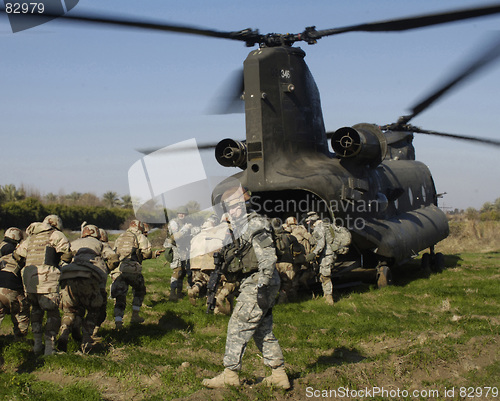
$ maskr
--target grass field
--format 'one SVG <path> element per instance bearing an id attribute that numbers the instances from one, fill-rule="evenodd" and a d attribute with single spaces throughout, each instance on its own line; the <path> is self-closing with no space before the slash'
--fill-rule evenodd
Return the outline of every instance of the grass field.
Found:
<path id="1" fill-rule="evenodd" d="M 245 354 L 242 373 L 243 387 L 209 391 L 201 386 L 201 380 L 221 371 L 228 317 L 207 315 L 203 305 L 192 306 L 186 298 L 176 303 L 167 301 L 171 269 L 163 265 L 163 259 L 144 261 L 144 272 L 148 289 L 142 314 L 147 319 L 143 325 L 129 326 L 131 311 L 127 309 L 124 331 L 114 332 L 112 321 L 112 300 L 108 301 L 108 318 L 101 330 L 102 341 L 92 355 L 77 353 L 77 343 L 70 340 L 68 353 L 36 358 L 32 353 L 32 334 L 25 341 L 13 342 L 11 318 L 6 317 L 0 328 L 0 399 L 5 400 L 235 400 L 376 399 L 418 399 L 427 400 L 500 399 L 500 252 L 446 254 L 446 269 L 441 273 L 428 276 L 420 269 L 419 259 L 393 272 L 395 285 L 378 290 L 368 285 L 337 291 L 335 306 L 329 307 L 320 299 L 307 295 L 299 302 L 276 306 L 274 311 L 275 333 L 284 351 L 287 369 L 294 388 L 288 391 L 268 389 L 258 383 L 267 373 L 254 343 L 250 344 Z"/>

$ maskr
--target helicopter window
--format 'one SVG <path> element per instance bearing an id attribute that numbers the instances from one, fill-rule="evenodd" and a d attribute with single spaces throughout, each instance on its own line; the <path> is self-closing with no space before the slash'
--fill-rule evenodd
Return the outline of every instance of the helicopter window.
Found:
<path id="1" fill-rule="evenodd" d="M 425 204 L 426 200 L 426 193 L 425 188 L 426 187 L 422 186 L 422 198 Z"/>
<path id="2" fill-rule="evenodd" d="M 409 200 L 411 205 L 413 205 L 414 202 L 413 193 L 410 187 L 408 190 L 408 192 Z"/>

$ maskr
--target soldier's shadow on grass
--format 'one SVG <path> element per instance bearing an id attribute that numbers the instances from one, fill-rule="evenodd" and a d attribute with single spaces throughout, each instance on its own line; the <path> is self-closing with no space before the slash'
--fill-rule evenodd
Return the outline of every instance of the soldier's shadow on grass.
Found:
<path id="1" fill-rule="evenodd" d="M 340 347 L 331 351 L 329 354 L 320 356 L 317 361 L 307 366 L 308 369 L 321 370 L 325 370 L 330 367 L 334 366 L 338 366 L 346 364 L 357 363 L 361 362 L 367 358 L 362 355 L 355 349 L 349 349 L 344 347 Z M 298 372 L 291 376 L 292 379 L 296 379 L 300 377 L 302 373 Z"/>
<path id="2" fill-rule="evenodd" d="M 149 339 L 157 339 L 162 337 L 174 330 L 193 330 L 193 325 L 187 322 L 176 314 L 174 312 L 168 311 L 159 319 L 158 323 L 127 324 L 119 331 L 112 329 L 102 330 L 102 335 L 105 340 L 102 344 L 100 353 L 106 353 L 110 346 L 106 347 L 106 343 L 112 344 L 118 342 L 123 344 L 142 345 L 145 337 Z"/>

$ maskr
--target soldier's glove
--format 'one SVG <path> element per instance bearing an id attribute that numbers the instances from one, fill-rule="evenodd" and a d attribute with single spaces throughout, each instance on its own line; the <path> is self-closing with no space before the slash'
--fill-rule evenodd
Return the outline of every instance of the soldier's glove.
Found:
<path id="1" fill-rule="evenodd" d="M 306 256 L 305 258 L 306 262 L 311 262 L 315 260 L 316 259 L 316 255 L 315 253 L 311 253 L 307 255 Z"/>
<path id="2" fill-rule="evenodd" d="M 269 310 L 267 309 L 271 306 L 269 300 L 269 289 L 267 285 L 259 284 L 257 287 L 257 303 L 260 309 L 264 311 Z"/>
<path id="3" fill-rule="evenodd" d="M 172 263 L 173 259 L 173 248 L 166 248 L 165 253 L 165 259 L 168 261 L 166 262 Z"/>

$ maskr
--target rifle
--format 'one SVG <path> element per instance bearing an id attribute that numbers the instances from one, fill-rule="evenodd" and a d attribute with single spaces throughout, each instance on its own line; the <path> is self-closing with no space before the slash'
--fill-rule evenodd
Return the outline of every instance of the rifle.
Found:
<path id="1" fill-rule="evenodd" d="M 206 313 L 208 314 L 214 311 L 216 304 L 216 293 L 219 286 L 223 268 L 223 255 L 219 252 L 215 252 L 213 256 L 215 268 L 211 274 L 207 286 L 207 309 Z"/>

